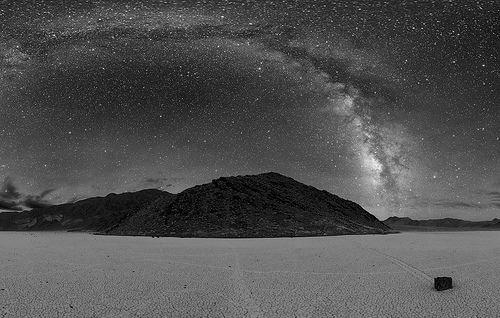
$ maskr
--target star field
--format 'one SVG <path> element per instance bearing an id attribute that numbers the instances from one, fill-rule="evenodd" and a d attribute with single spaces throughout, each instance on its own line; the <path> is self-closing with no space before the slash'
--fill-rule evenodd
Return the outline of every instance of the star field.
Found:
<path id="1" fill-rule="evenodd" d="M 440 1 L 71 1 L 0 1 L 0 178 L 4 179 L 0 195 L 0 209 L 8 211 L 70 202 L 87 197 L 154 187 L 175 193 L 222 176 L 275 171 L 356 202 L 381 219 L 393 215 L 417 218 L 457 217 L 471 220 L 490 219 L 500 214 L 500 55 L 500 4 L 496 1 Z"/>

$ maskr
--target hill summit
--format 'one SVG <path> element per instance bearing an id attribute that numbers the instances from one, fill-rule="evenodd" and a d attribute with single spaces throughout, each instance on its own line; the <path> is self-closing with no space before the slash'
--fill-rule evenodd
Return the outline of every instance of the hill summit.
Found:
<path id="1" fill-rule="evenodd" d="M 196 237 L 269 237 L 292 236 L 343 235 L 349 234 L 388 233 L 392 230 L 356 203 L 343 199 L 326 191 L 322 191 L 277 173 L 270 172 L 256 175 L 225 177 L 214 180 L 210 183 L 189 188 L 176 195 L 173 200 L 159 199 L 144 207 L 130 220 L 108 232 L 109 234 L 126 235 L 135 235 L 140 233 L 167 236 Z M 146 226 L 147 220 L 151 218 L 164 221 Z"/>

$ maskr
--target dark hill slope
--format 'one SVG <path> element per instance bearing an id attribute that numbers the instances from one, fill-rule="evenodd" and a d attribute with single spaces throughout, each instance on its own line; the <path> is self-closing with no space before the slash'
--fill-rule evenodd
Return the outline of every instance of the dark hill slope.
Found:
<path id="1" fill-rule="evenodd" d="M 161 197 L 170 197 L 175 195 L 163 191 L 151 189 L 136 192 L 117 194 L 110 194 L 105 197 L 99 197 L 91 198 L 72 203 L 57 205 L 41 209 L 36 209 L 19 213 L 0 213 L 0 230 L 70 230 L 103 231 L 115 227 L 123 221 L 132 215 L 144 205 L 153 201 Z"/>
<path id="2" fill-rule="evenodd" d="M 164 235 L 166 228 L 166 217 L 163 211 L 163 207 L 172 203 L 175 198 L 175 194 L 171 196 L 162 196 L 145 205 L 131 216 L 115 227 L 107 231 L 106 234 L 117 235 Z"/>
<path id="3" fill-rule="evenodd" d="M 154 206 L 147 207 L 149 213 L 154 212 L 156 218 L 163 218 L 166 223 L 157 225 L 156 232 L 149 228 L 151 234 L 188 237 L 264 237 L 332 235 L 379 233 L 388 233 L 392 230 L 357 204 L 329 193 L 301 183 L 276 173 L 267 173 L 256 175 L 218 178 L 210 183 L 188 189 L 176 195 L 175 199 L 171 201 L 155 202 Z M 139 230 L 129 226 L 125 229 L 120 226 L 109 234 L 139 234 Z M 142 211 L 143 215 L 148 215 L 147 211 Z"/>

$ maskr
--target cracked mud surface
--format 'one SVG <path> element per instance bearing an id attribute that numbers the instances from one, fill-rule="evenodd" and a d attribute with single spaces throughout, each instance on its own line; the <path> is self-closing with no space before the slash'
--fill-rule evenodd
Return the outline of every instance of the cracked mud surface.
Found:
<path id="1" fill-rule="evenodd" d="M 258 239 L 194 239 L 96 236 L 78 233 L 18 232 L 0 232 L 0 317 L 376 317 L 420 317 L 425 316 L 460 317 L 500 317 L 500 291 L 497 287 L 500 280 L 500 232 L 417 233 L 331 237 Z M 432 278 L 437 276 L 453 276 L 454 288 L 443 292 L 433 290 Z"/>

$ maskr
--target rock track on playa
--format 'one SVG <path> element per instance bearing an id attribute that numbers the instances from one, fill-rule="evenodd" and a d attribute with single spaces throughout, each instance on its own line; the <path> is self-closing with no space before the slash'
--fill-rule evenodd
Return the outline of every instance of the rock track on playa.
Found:
<path id="1" fill-rule="evenodd" d="M 433 283 L 434 281 L 433 277 L 403 261 L 373 248 L 369 248 L 357 242 L 352 241 L 355 245 L 365 250 L 376 254 L 381 255 L 402 269 L 406 272 L 420 280 L 425 283 Z"/>
<path id="2" fill-rule="evenodd" d="M 232 278 L 233 279 L 235 296 L 237 300 L 235 304 L 237 308 L 240 308 L 244 311 L 240 313 L 234 313 L 234 317 L 245 317 L 258 318 L 265 317 L 264 313 L 261 310 L 259 305 L 255 302 L 244 278 L 238 254 L 235 251 L 234 256 L 234 266 Z"/>

